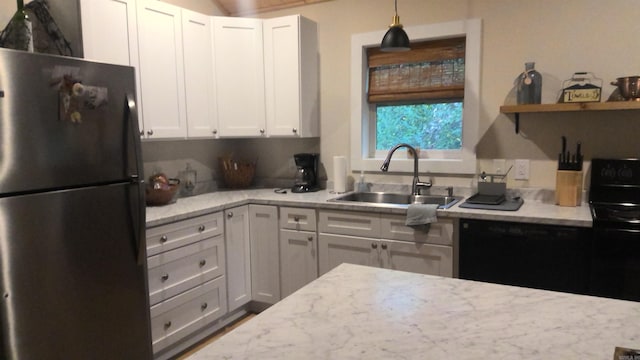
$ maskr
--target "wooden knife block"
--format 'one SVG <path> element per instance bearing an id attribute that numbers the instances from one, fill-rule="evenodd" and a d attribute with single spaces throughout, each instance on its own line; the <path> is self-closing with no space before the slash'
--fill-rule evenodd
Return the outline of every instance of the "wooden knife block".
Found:
<path id="1" fill-rule="evenodd" d="M 555 200 L 557 205 L 562 206 L 580 206 L 582 201 L 582 191 L 583 173 L 582 171 L 558 170 L 556 174 L 556 185 Z"/>

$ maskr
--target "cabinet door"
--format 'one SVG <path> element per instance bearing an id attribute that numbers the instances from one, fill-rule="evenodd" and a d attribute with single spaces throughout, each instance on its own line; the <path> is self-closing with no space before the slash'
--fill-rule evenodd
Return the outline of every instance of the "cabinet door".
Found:
<path id="1" fill-rule="evenodd" d="M 262 26 L 262 20 L 258 19 L 227 17 L 214 17 L 213 22 L 214 50 L 221 56 L 216 56 L 215 63 L 216 95 L 218 107 L 219 136 L 234 137 L 240 136 L 249 137 L 265 136 L 265 105 Z"/>
<path id="2" fill-rule="evenodd" d="M 265 90 L 267 127 L 269 136 L 319 136 L 318 129 L 318 68 L 317 37 L 316 24 L 310 20 L 297 15 L 294 15 L 263 20 L 264 42 Z"/>
<path id="3" fill-rule="evenodd" d="M 251 279 L 252 299 L 258 301 L 270 304 L 274 304 L 280 300 L 280 282 L 278 228 L 278 216 L 277 207 L 273 206 L 257 205 L 250 205 L 249 208 L 251 243 Z"/>
<path id="4" fill-rule="evenodd" d="M 188 137 L 215 137 L 217 130 L 217 123 L 214 92 L 213 59 L 211 32 L 211 20 L 209 16 L 184 9 L 182 9 L 182 25 L 184 52 L 184 66 L 186 97 L 186 105 L 188 129 Z"/>
<path id="5" fill-rule="evenodd" d="M 182 31 L 181 13 L 180 8 L 155 0 L 138 0 L 138 23 L 140 66 L 140 73 L 142 92 L 142 111 L 146 137 L 151 139 L 164 138 L 184 138 L 187 134 Z"/>
<path id="6" fill-rule="evenodd" d="M 326 234 L 320 234 L 318 240 L 318 252 L 319 274 L 322 275 L 337 266 L 343 263 L 355 264 L 369 266 L 381 267 L 382 264 L 380 260 L 379 253 L 380 241 L 376 239 L 362 238 L 350 236 Z"/>
<path id="7" fill-rule="evenodd" d="M 317 248 L 316 233 L 310 232 L 286 230 L 280 230 L 280 251 L 281 297 L 283 298 L 289 295 L 318 277 Z"/>
<path id="8" fill-rule="evenodd" d="M 141 113 L 141 97 L 138 44 L 138 36 L 135 0 L 81 0 L 80 3 L 84 57 L 96 61 L 129 66 L 136 68 L 136 89 L 138 102 L 139 128 L 143 131 L 143 123 Z"/>
<path id="9" fill-rule="evenodd" d="M 234 310 L 247 303 L 251 300 L 251 263 L 249 220 L 248 205 L 238 207 L 234 208 L 225 211 L 225 231 L 227 258 L 226 262 L 227 266 L 228 298 L 228 305 L 229 311 Z"/>
<path id="10" fill-rule="evenodd" d="M 381 240 L 380 250 L 383 267 L 391 269 L 424 274 L 452 277 L 453 273 L 453 252 L 452 247 L 436 245 L 386 240 Z"/>

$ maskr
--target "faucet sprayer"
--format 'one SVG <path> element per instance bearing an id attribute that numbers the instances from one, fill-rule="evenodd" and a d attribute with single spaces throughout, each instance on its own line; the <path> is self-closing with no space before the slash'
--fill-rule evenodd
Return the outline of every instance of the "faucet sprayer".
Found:
<path id="1" fill-rule="evenodd" d="M 386 158 L 380 168 L 382 172 L 387 172 L 393 154 L 398 148 L 405 147 L 412 151 L 414 158 L 414 166 L 412 186 L 412 195 L 419 195 L 419 187 L 426 187 L 428 188 L 432 186 L 431 182 L 420 182 L 418 175 L 418 160 L 419 156 L 415 148 L 408 144 L 404 143 L 401 143 L 396 145 L 390 149 Z"/>

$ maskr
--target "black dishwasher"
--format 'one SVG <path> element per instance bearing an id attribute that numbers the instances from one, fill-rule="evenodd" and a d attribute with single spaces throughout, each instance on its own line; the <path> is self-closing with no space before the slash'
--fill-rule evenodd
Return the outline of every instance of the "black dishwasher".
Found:
<path id="1" fill-rule="evenodd" d="M 592 243 L 591 229 L 575 227 L 537 224 L 460 219 L 459 265 L 459 277 L 465 279 L 581 294 L 588 293 L 590 254 Z"/>

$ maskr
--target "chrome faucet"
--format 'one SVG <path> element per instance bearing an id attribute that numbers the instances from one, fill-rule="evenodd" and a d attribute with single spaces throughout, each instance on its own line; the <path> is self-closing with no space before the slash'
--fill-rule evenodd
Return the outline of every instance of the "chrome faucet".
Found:
<path id="1" fill-rule="evenodd" d="M 406 147 L 413 152 L 414 160 L 414 166 L 412 186 L 412 195 L 420 195 L 420 188 L 424 187 L 429 188 L 432 186 L 432 182 L 421 182 L 418 176 L 418 160 L 419 156 L 416 150 L 412 146 L 405 143 L 401 143 L 396 145 L 390 149 L 387 156 L 382 165 L 380 169 L 384 172 L 387 172 L 393 153 L 398 149 L 402 147 Z"/>

